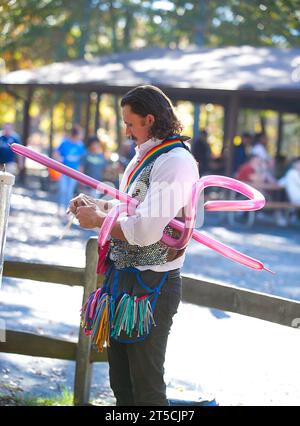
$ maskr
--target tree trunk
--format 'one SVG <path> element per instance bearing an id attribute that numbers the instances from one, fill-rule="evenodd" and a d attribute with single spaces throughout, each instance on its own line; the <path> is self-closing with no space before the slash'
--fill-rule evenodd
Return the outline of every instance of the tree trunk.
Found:
<path id="1" fill-rule="evenodd" d="M 117 52 L 118 50 L 117 32 L 116 29 L 116 18 L 115 9 L 113 5 L 113 1 L 111 0 L 110 0 L 109 5 L 111 20 L 112 38 L 112 48 L 113 52 Z"/>
<path id="2" fill-rule="evenodd" d="M 133 23 L 134 19 L 133 12 L 129 9 L 127 9 L 126 14 L 126 22 L 123 33 L 123 49 L 126 50 L 130 50 L 131 46 L 131 28 L 133 27 Z"/>
<path id="3" fill-rule="evenodd" d="M 83 15 L 81 31 L 81 35 L 79 39 L 78 50 L 79 50 L 78 55 L 78 59 L 84 59 L 85 55 L 85 50 L 87 43 L 89 39 L 90 27 L 91 12 L 92 10 L 90 1 L 84 1 L 83 8 L 82 6 Z M 82 123 L 82 111 L 83 97 L 81 93 L 75 93 L 75 99 L 74 104 L 75 102 L 74 113 L 74 122 L 78 123 Z"/>

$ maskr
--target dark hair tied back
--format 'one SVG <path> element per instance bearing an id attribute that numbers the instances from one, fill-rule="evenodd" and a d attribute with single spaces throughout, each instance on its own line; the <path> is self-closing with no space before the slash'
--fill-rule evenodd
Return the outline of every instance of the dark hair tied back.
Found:
<path id="1" fill-rule="evenodd" d="M 142 86 L 138 86 L 125 94 L 121 101 L 121 106 L 129 105 L 134 113 L 146 118 L 148 114 L 154 115 L 155 121 L 151 129 L 151 136 L 160 139 L 164 139 L 174 134 L 180 134 L 182 131 L 182 125 L 176 116 L 172 103 L 168 97 L 157 87 L 149 85 Z"/>

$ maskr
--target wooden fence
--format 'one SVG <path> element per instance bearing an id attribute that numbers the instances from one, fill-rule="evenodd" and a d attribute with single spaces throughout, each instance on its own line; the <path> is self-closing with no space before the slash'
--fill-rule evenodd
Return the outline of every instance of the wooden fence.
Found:
<path id="1" fill-rule="evenodd" d="M 183 301 L 200 306 L 209 307 L 253 317 L 287 326 L 292 326 L 295 319 L 300 317 L 300 302 L 273 296 L 218 283 L 204 281 L 183 276 Z M 82 329 L 80 329 L 77 343 L 35 334 L 18 331 L 6 330 L 6 341 L 0 344 L 0 352 L 11 353 L 76 361 L 74 391 L 74 405 L 86 405 L 89 400 L 90 387 L 93 362 L 107 362 L 106 352 L 100 353 L 91 350 L 90 338 L 86 337 Z M 83 301 L 95 289 L 101 284 L 101 278 L 96 276 L 97 250 L 97 238 L 92 238 L 87 242 L 86 251 L 86 263 L 85 268 L 81 268 L 10 261 L 4 263 L 3 276 L 38 281 L 40 285 L 45 282 L 64 284 L 72 286 L 76 285 L 84 287 Z"/>

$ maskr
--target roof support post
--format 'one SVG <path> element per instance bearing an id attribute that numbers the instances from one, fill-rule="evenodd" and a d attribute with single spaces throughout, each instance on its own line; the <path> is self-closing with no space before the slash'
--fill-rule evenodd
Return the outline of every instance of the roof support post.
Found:
<path id="1" fill-rule="evenodd" d="M 229 101 L 225 108 L 226 108 L 224 115 L 224 126 L 226 130 L 226 136 L 225 143 L 227 150 L 227 161 L 225 167 L 225 172 L 227 176 L 231 176 L 232 172 L 233 162 L 233 156 L 234 138 L 237 132 L 238 119 L 239 109 L 240 100 L 238 95 L 235 92 L 229 99 Z"/>
<path id="2" fill-rule="evenodd" d="M 119 99 L 117 95 L 114 95 L 114 104 L 116 123 L 116 132 L 118 151 L 119 151 L 121 143 L 121 133 L 120 118 L 120 114 Z"/>
<path id="3" fill-rule="evenodd" d="M 200 114 L 201 108 L 200 103 L 195 103 L 193 104 L 194 108 L 194 115 L 193 132 L 193 139 L 196 139 L 198 136 L 199 138 L 200 131 L 199 133 L 200 127 L 200 122 L 199 124 Z"/>
<path id="4" fill-rule="evenodd" d="M 277 131 L 277 140 L 276 153 L 276 157 L 279 157 L 281 153 L 282 140 L 284 123 L 283 117 L 283 113 L 281 112 L 282 111 L 278 112 Z"/>
<path id="5" fill-rule="evenodd" d="M 300 155 L 300 138 L 298 138 L 298 155 Z M 300 119 L 300 114 L 297 114 L 297 117 L 299 121 Z"/>
<path id="6" fill-rule="evenodd" d="M 28 140 L 30 132 L 30 108 L 33 95 L 33 91 L 32 87 L 28 87 L 27 91 L 27 95 L 24 101 L 23 106 L 23 113 L 22 134 L 22 141 L 25 146 L 27 145 Z M 22 160 L 20 164 L 20 167 L 19 178 L 21 182 L 24 182 L 26 174 L 25 163 L 22 158 Z"/>
<path id="7" fill-rule="evenodd" d="M 95 110 L 94 123 L 94 132 L 96 135 L 98 128 L 99 130 L 100 124 L 100 113 L 99 109 L 101 100 L 101 95 L 98 91 L 97 93 L 96 100 Z"/>
<path id="8" fill-rule="evenodd" d="M 51 103 L 49 113 L 50 122 L 49 133 L 49 148 L 48 153 L 49 157 L 52 157 L 53 151 L 53 144 L 54 126 L 54 107 L 55 107 L 54 103 Z"/>
<path id="9" fill-rule="evenodd" d="M 22 136 L 22 140 L 24 145 L 26 146 L 27 144 L 30 131 L 30 109 L 33 93 L 33 89 L 29 86 L 27 93 L 27 95 L 24 101 L 23 106 L 23 117 Z"/>
<path id="10" fill-rule="evenodd" d="M 88 92 L 87 97 L 86 108 L 85 125 L 85 134 L 84 139 L 86 143 L 89 135 L 89 124 L 90 120 L 91 102 L 91 96 L 90 92 Z"/>

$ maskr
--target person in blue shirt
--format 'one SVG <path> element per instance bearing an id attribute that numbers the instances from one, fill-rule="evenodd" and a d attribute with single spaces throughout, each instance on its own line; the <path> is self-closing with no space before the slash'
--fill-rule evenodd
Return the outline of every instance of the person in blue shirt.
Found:
<path id="1" fill-rule="evenodd" d="M 248 151 L 250 147 L 252 142 L 252 138 L 251 134 L 247 132 L 243 132 L 241 136 L 241 143 L 238 145 L 234 145 L 233 150 L 233 175 L 235 175 L 238 170 L 241 166 L 247 162 L 248 158 Z"/>
<path id="2" fill-rule="evenodd" d="M 96 135 L 88 137 L 87 146 L 87 150 L 86 154 L 82 157 L 81 162 L 80 170 L 85 174 L 99 181 L 104 181 L 104 174 L 108 164 L 108 162 L 103 153 L 104 150 L 101 142 Z M 91 196 L 96 198 L 100 198 L 100 194 L 98 191 L 91 188 L 85 187 L 82 191 Z"/>
<path id="3" fill-rule="evenodd" d="M 3 127 L 2 131 L 0 135 L 0 170 L 5 168 L 5 170 L 13 174 L 17 174 L 17 167 L 20 169 L 22 165 L 21 162 L 20 157 L 16 158 L 14 152 L 10 149 L 10 145 L 14 143 L 21 143 L 19 136 L 14 132 L 12 123 L 5 123 Z"/>
<path id="4" fill-rule="evenodd" d="M 61 143 L 54 153 L 54 158 L 61 162 L 65 165 L 73 169 L 78 170 L 80 169 L 80 164 L 82 158 L 86 152 L 85 146 L 82 140 L 82 133 L 80 128 L 74 126 L 71 130 L 70 137 L 63 139 Z M 75 190 L 77 183 L 77 181 L 65 175 L 62 175 L 59 180 L 58 197 L 59 215 L 64 216 L 70 200 L 73 198 Z"/>

